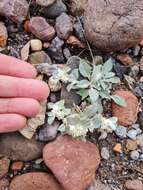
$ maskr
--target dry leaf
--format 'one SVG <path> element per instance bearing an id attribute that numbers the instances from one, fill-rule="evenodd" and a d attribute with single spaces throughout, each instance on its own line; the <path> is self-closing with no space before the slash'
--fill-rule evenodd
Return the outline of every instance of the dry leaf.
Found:
<path id="1" fill-rule="evenodd" d="M 32 137 L 33 137 L 35 133 L 37 128 L 42 125 L 44 124 L 45 120 L 46 109 L 47 101 L 43 101 L 45 102 L 41 103 L 41 109 L 39 113 L 40 114 L 37 114 L 34 118 L 30 118 L 27 123 L 26 127 L 19 131 L 22 135 L 28 139 L 32 139 Z"/>
<path id="2" fill-rule="evenodd" d="M 30 46 L 30 42 L 31 41 L 27 42 L 25 46 L 21 49 L 21 58 L 23 61 L 27 61 L 29 56 Z"/>

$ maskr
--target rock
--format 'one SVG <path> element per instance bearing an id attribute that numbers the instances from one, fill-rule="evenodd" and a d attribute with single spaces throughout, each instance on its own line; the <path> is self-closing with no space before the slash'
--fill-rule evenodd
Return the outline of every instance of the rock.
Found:
<path id="1" fill-rule="evenodd" d="M 73 24 L 71 19 L 66 13 L 62 13 L 59 17 L 56 18 L 56 29 L 58 37 L 62 39 L 67 39 L 73 31 Z"/>
<path id="2" fill-rule="evenodd" d="M 129 76 L 128 75 L 129 71 L 129 68 L 120 64 L 121 63 L 116 62 L 113 66 L 115 72 L 118 77 L 122 80 L 123 80 L 125 75 Z"/>
<path id="3" fill-rule="evenodd" d="M 52 64 L 51 58 L 50 58 L 48 54 L 43 51 L 38 51 L 40 52 L 37 52 L 30 54 L 28 61 L 30 63 L 34 65 L 36 65 L 41 63 L 45 63 Z"/>
<path id="4" fill-rule="evenodd" d="M 69 7 L 71 12 L 74 16 L 81 15 L 84 11 L 88 0 L 69 0 Z"/>
<path id="5" fill-rule="evenodd" d="M 35 139 L 29 140 L 20 135 L 18 132 L 14 132 L 16 133 L 6 134 L 1 134 L 0 137 L 0 154 L 6 156 L 12 160 L 28 161 L 33 160 L 40 157 L 41 156 L 41 152 L 44 145 L 45 144 L 36 141 Z"/>
<path id="6" fill-rule="evenodd" d="M 95 180 L 93 185 L 92 185 L 86 190 L 111 190 L 111 188 L 107 185 L 103 184 L 100 180 Z"/>
<path id="7" fill-rule="evenodd" d="M 132 141 L 134 140 L 127 139 L 126 147 L 127 151 L 132 151 L 136 150 L 138 146 L 138 142 L 136 141 Z"/>
<path id="8" fill-rule="evenodd" d="M 0 179 L 5 176 L 8 172 L 10 163 L 10 160 L 8 158 L 4 157 L 5 158 L 0 159 Z"/>
<path id="9" fill-rule="evenodd" d="M 41 6 L 46 7 L 47 7 L 53 4 L 56 0 L 36 0 L 36 3 Z"/>
<path id="10" fill-rule="evenodd" d="M 0 3 L 0 15 L 6 16 L 7 17 L 17 23 L 21 23 L 24 19 L 25 20 L 26 17 L 28 13 L 29 6 L 27 1 L 25 0 L 1 0 Z"/>
<path id="11" fill-rule="evenodd" d="M 115 133 L 118 137 L 122 139 L 126 138 L 127 134 L 127 128 L 120 125 L 116 128 Z"/>
<path id="12" fill-rule="evenodd" d="M 33 16 L 30 20 L 29 25 L 30 31 L 39 39 L 44 41 L 48 41 L 52 39 L 55 35 L 55 31 L 54 27 L 48 24 L 45 18 L 38 16 L 34 17 Z"/>
<path id="13" fill-rule="evenodd" d="M 60 124 L 60 123 L 56 121 L 51 125 L 47 124 L 49 123 L 43 124 L 45 125 L 41 128 L 40 129 L 38 135 L 38 140 L 43 141 L 50 141 L 55 139 L 57 135 L 57 131 Z"/>
<path id="14" fill-rule="evenodd" d="M 30 33 L 31 32 L 29 26 L 29 22 L 31 21 L 27 20 L 25 21 L 23 26 L 25 31 L 28 33 Z"/>
<path id="15" fill-rule="evenodd" d="M 141 75 L 143 75 L 143 55 L 140 61 L 140 71 Z"/>
<path id="16" fill-rule="evenodd" d="M 125 187 L 129 190 L 142 190 L 143 188 L 143 183 L 139 180 L 127 180 L 125 184 Z"/>
<path id="17" fill-rule="evenodd" d="M 85 37 L 83 31 L 83 29 L 81 23 L 77 21 L 78 22 L 73 23 L 75 24 L 73 25 L 75 34 L 78 38 L 79 39 L 83 42 L 85 42 Z"/>
<path id="18" fill-rule="evenodd" d="M 143 82 L 138 82 L 137 84 L 136 82 L 136 86 L 133 90 L 134 95 L 135 93 L 135 96 L 139 97 L 139 98 L 143 96 Z"/>
<path id="19" fill-rule="evenodd" d="M 9 180 L 4 178 L 0 180 L 0 190 L 7 190 L 9 186 Z"/>
<path id="20" fill-rule="evenodd" d="M 139 122 L 141 129 L 143 129 L 143 111 L 139 113 Z"/>
<path id="21" fill-rule="evenodd" d="M 32 39 L 30 42 L 31 47 L 32 51 L 41 51 L 42 49 L 42 44 L 41 40 L 37 39 Z"/>
<path id="22" fill-rule="evenodd" d="M 139 64 L 137 63 L 138 64 L 134 64 L 131 68 L 130 66 L 130 71 L 129 75 L 134 78 L 136 78 L 138 76 L 139 72 Z"/>
<path id="23" fill-rule="evenodd" d="M 74 139 L 72 137 L 68 136 L 60 136 L 58 139 L 53 142 L 46 145 L 43 152 L 43 156 L 45 164 L 49 167 L 56 177 L 64 189 L 71 190 L 77 190 L 78 186 L 78 190 L 82 190 L 89 186 L 93 179 L 94 178 L 95 172 L 99 165 L 100 161 L 100 156 L 97 146 L 89 142 L 85 142 L 80 140 Z"/>
<path id="24" fill-rule="evenodd" d="M 143 27 L 143 23 L 140 18 L 142 17 L 143 11 L 141 8 L 143 5 L 143 1 L 137 1 L 133 4 L 128 0 L 124 0 L 120 1 L 116 0 L 105 1 L 97 0 L 89 0 L 87 5 L 85 11 L 84 27 L 86 36 L 89 41 L 98 48 L 104 51 L 110 52 L 115 51 L 123 50 L 130 47 L 134 46 L 140 42 L 143 37 L 143 32 L 142 34 Z"/>
<path id="25" fill-rule="evenodd" d="M 62 85 L 60 81 L 59 80 L 55 80 L 55 79 L 56 78 L 50 77 L 48 81 L 48 84 L 51 92 L 57 92 L 61 90 Z"/>
<path id="26" fill-rule="evenodd" d="M 137 132 L 137 130 L 133 129 L 132 129 L 128 131 L 127 135 L 130 139 L 135 140 L 136 140 Z"/>
<path id="27" fill-rule="evenodd" d="M 143 134 L 142 134 L 138 136 L 137 135 L 137 140 L 141 148 L 142 147 L 143 149 Z"/>
<path id="28" fill-rule="evenodd" d="M 67 12 L 67 8 L 66 5 L 61 1 L 63 0 L 57 0 L 54 4 L 49 7 L 45 9 L 44 14 L 45 16 L 49 18 L 54 19 L 59 16 L 64 12 Z"/>
<path id="29" fill-rule="evenodd" d="M 75 36 L 72 35 L 70 36 L 69 37 L 66 42 L 68 43 L 66 44 L 73 46 L 71 47 L 85 48 L 85 44 L 84 44 L 78 40 Z"/>
<path id="30" fill-rule="evenodd" d="M 15 161 L 17 162 L 13 162 L 11 166 L 11 170 L 15 171 L 19 171 L 22 170 L 23 166 L 24 168 L 24 163 L 21 161 Z"/>
<path id="31" fill-rule="evenodd" d="M 48 47 L 48 52 L 51 57 L 59 63 L 65 63 L 65 60 L 63 54 L 63 49 L 62 48 L 64 44 L 64 41 L 61 39 L 57 37 L 55 37 L 52 41 L 49 48 Z"/>
<path id="32" fill-rule="evenodd" d="M 7 43 L 8 35 L 7 29 L 4 23 L 2 22 L 0 22 L 0 47 L 5 47 Z"/>
<path id="33" fill-rule="evenodd" d="M 119 106 L 113 102 L 112 105 L 112 112 L 113 116 L 117 117 L 118 118 L 118 122 L 120 125 L 127 126 L 131 125 L 135 123 L 137 119 L 138 109 L 138 99 L 133 95 L 131 91 L 118 90 L 116 91 L 115 91 L 114 95 L 117 95 L 123 98 L 126 102 L 126 107 L 123 107 Z"/>
<path id="34" fill-rule="evenodd" d="M 70 51 L 69 48 L 64 48 L 63 51 L 64 56 L 66 59 L 67 60 L 72 56 Z"/>
<path id="35" fill-rule="evenodd" d="M 41 190 L 62 190 L 62 189 L 58 183 L 53 177 L 52 175 L 46 173 L 38 172 L 29 172 L 31 173 L 27 173 L 20 176 L 15 177 L 12 181 L 10 185 L 10 186 L 9 190 Z"/>
<path id="36" fill-rule="evenodd" d="M 119 143 L 118 143 L 113 147 L 113 151 L 118 153 L 122 153 L 123 152 L 122 149 L 122 145 Z"/>
<path id="37" fill-rule="evenodd" d="M 126 66 L 131 65 L 134 63 L 131 57 L 127 54 L 120 54 L 117 56 L 117 60 L 121 62 L 122 64 Z"/>
<path id="38" fill-rule="evenodd" d="M 132 160 L 138 160 L 140 155 L 138 151 L 136 150 L 130 152 L 130 156 Z"/>
<path id="39" fill-rule="evenodd" d="M 30 41 L 28 41 L 22 48 L 20 53 L 21 59 L 21 60 L 26 61 L 28 60 L 30 49 Z"/>
<path id="40" fill-rule="evenodd" d="M 109 151 L 106 147 L 102 147 L 101 152 L 101 157 L 106 160 L 108 160 L 110 157 Z"/>
<path id="41" fill-rule="evenodd" d="M 103 58 L 102 57 L 97 55 L 98 56 L 94 56 L 94 59 L 92 64 L 94 65 L 103 64 Z"/>

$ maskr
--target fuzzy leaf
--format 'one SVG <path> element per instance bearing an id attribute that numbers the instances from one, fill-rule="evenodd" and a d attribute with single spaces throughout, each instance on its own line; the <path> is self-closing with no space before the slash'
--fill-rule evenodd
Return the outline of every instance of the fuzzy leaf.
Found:
<path id="1" fill-rule="evenodd" d="M 55 118 L 55 116 L 50 116 L 52 117 L 48 117 L 48 124 L 50 125 L 54 122 Z"/>
<path id="2" fill-rule="evenodd" d="M 105 74 L 111 71 L 113 67 L 113 62 L 111 58 L 107 60 L 102 67 L 102 73 Z"/>
<path id="3" fill-rule="evenodd" d="M 91 102 L 96 102 L 98 100 L 99 96 L 99 92 L 95 89 L 94 90 L 93 88 L 89 89 L 88 93 L 89 91 L 89 96 L 91 100 Z"/>
<path id="4" fill-rule="evenodd" d="M 81 74 L 83 77 L 88 77 L 86 78 L 90 79 L 91 71 L 92 68 L 91 67 L 86 61 L 87 60 L 81 59 L 80 62 L 79 66 L 79 70 Z"/>
<path id="5" fill-rule="evenodd" d="M 101 79 L 102 76 L 101 71 L 101 67 L 103 66 L 99 65 L 96 65 L 98 66 L 94 66 L 91 78 L 91 82 L 94 83 Z"/>
<path id="6" fill-rule="evenodd" d="M 79 89 L 81 90 L 77 91 L 77 94 L 80 95 L 82 100 L 83 100 L 89 96 L 88 90 L 86 89 Z"/>
<path id="7" fill-rule="evenodd" d="M 78 81 L 78 83 L 76 85 L 77 88 L 88 88 L 90 84 L 90 82 L 88 80 L 84 79 L 80 81 Z"/>
<path id="8" fill-rule="evenodd" d="M 112 95 L 111 97 L 114 102 L 120 106 L 125 107 L 126 107 L 126 103 L 124 99 L 121 97 L 116 95 Z"/>

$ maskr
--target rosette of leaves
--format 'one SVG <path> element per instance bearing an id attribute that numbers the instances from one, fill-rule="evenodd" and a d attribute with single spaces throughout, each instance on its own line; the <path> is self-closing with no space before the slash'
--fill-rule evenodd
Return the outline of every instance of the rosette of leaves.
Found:
<path id="1" fill-rule="evenodd" d="M 117 118 L 112 117 L 107 119 L 103 117 L 101 113 L 102 113 L 103 109 L 100 103 L 96 102 L 96 104 L 92 104 L 86 107 L 85 110 L 81 111 L 80 109 L 76 109 L 76 105 L 72 110 L 70 109 L 65 108 L 64 103 L 64 101 L 63 100 L 54 104 L 49 103 L 49 109 L 52 111 L 48 112 L 48 123 L 51 124 L 52 124 L 55 118 L 62 121 L 62 123 L 59 128 L 58 131 L 59 131 L 63 134 L 67 134 L 72 136 L 73 137 L 78 138 L 85 139 L 86 137 L 87 132 L 92 132 L 96 129 L 100 130 L 101 132 L 105 131 L 107 132 L 111 132 L 114 130 L 116 130 L 117 124 Z"/>
<path id="2" fill-rule="evenodd" d="M 96 102 L 99 99 L 106 99 L 111 100 L 111 99 L 116 103 L 121 106 L 125 106 L 126 104 L 123 98 L 119 97 L 120 96 L 111 95 L 111 92 L 113 84 L 116 84 L 120 82 L 120 78 L 116 77 L 114 72 L 112 72 L 113 64 L 112 59 L 110 59 L 103 64 L 91 66 L 86 60 L 81 59 L 80 62 L 79 67 L 78 69 L 74 69 L 70 74 L 68 79 L 69 83 L 67 87 L 67 90 L 70 91 L 71 89 L 75 89 L 80 96 L 81 96 L 82 100 L 89 98 L 91 102 L 92 103 Z"/>

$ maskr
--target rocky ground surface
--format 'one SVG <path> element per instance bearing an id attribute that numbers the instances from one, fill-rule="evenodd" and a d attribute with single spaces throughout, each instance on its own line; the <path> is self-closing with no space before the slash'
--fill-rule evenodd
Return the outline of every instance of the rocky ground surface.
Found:
<path id="1" fill-rule="evenodd" d="M 0 134 L 0 190 L 81 190 L 143 190 L 143 103 L 142 99 L 143 93 L 143 22 L 142 17 L 143 11 L 142 7 L 143 5 L 142 1 L 116 0 L 105 1 L 99 0 L 89 0 L 87 5 L 87 0 L 18 0 L 0 0 L 0 52 L 27 61 L 37 67 L 38 71 L 48 74 L 48 69 L 47 64 L 60 67 L 64 65 L 73 54 L 89 60 L 94 64 L 99 64 L 111 57 L 114 59 L 114 71 L 121 80 L 121 84 L 114 88 L 115 93 L 125 98 L 127 104 L 126 108 L 120 107 L 114 104 L 104 102 L 105 115 L 113 115 L 118 117 L 119 121 L 124 127 L 121 126 L 114 132 L 105 137 L 96 132 L 87 136 L 88 141 L 75 140 L 68 136 L 61 137 L 57 131 L 59 124 L 56 120 L 52 126 L 49 126 L 45 117 L 45 109 L 44 104 L 39 117 L 38 115 L 36 119 L 36 133 L 33 137 L 33 132 L 29 132 L 27 127 L 23 131 L 9 134 Z M 71 104 L 71 93 L 68 97 L 64 87 L 56 86 L 44 76 L 44 80 L 48 82 L 51 92 L 49 99 L 52 103 L 64 97 L 67 104 Z M 39 63 L 48 63 L 44 66 L 38 68 Z M 27 125 L 31 126 L 33 121 L 29 120 Z M 42 80 L 43 76 L 39 75 L 37 79 Z M 61 96 L 58 91 L 62 89 Z M 78 97 L 74 100 L 78 102 Z M 21 134 L 27 137 L 26 139 Z"/>

